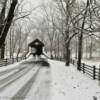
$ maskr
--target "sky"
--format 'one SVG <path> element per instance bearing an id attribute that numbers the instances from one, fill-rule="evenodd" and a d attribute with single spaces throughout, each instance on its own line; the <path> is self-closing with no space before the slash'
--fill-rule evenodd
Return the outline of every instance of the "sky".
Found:
<path id="1" fill-rule="evenodd" d="M 34 12 L 35 11 L 39 8 L 40 8 L 41 5 L 45 3 L 45 4 L 49 2 L 51 0 L 24 0 L 24 7 L 22 7 L 26 10 L 32 10 Z M 34 9 L 35 9 L 35 10 L 34 11 Z M 38 12 L 39 11 L 37 11 L 37 12 Z"/>
<path id="2" fill-rule="evenodd" d="M 28 6 L 25 8 L 31 9 L 29 8 L 34 8 L 42 4 L 43 3 L 47 3 L 51 0 L 23 0 L 27 3 L 24 5 Z M 78 2 L 82 2 L 82 1 L 86 2 L 88 0 L 77 0 Z"/>
<path id="3" fill-rule="evenodd" d="M 32 6 L 30 7 L 34 7 L 39 5 L 44 2 L 47 2 L 49 0 L 24 0 Z"/>
<path id="4" fill-rule="evenodd" d="M 82 1 L 86 2 L 88 0 L 76 0 L 80 2 Z"/>

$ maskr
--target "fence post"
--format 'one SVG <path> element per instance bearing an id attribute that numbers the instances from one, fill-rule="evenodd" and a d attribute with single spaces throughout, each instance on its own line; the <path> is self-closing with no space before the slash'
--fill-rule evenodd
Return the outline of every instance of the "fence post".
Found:
<path id="1" fill-rule="evenodd" d="M 83 63 L 83 73 L 85 73 L 85 63 Z"/>
<path id="2" fill-rule="evenodd" d="M 98 78 L 99 84 L 100 86 L 100 65 L 99 67 L 99 73 Z"/>
<path id="3" fill-rule="evenodd" d="M 72 58 L 72 63 L 74 66 L 74 60 Z"/>
<path id="4" fill-rule="evenodd" d="M 14 58 L 12 56 L 12 65 L 14 62 Z"/>
<path id="5" fill-rule="evenodd" d="M 7 57 L 5 60 L 5 66 L 7 66 Z"/>
<path id="6" fill-rule="evenodd" d="M 72 65 L 72 59 L 71 57 L 70 62 Z M 25 57 L 26 57 L 26 56 L 25 55 Z"/>
<path id="7" fill-rule="evenodd" d="M 78 61 L 76 61 L 76 68 L 78 65 Z"/>
<path id="8" fill-rule="evenodd" d="M 25 58 L 26 60 L 26 55 Z"/>
<path id="9" fill-rule="evenodd" d="M 95 78 L 96 71 L 96 66 L 93 66 L 93 78 L 95 81 L 96 77 Z"/>
<path id="10" fill-rule="evenodd" d="M 74 60 L 72 60 L 72 64 L 74 65 Z"/>
<path id="11" fill-rule="evenodd" d="M 19 59 L 17 56 L 16 59 L 17 63 Z"/>

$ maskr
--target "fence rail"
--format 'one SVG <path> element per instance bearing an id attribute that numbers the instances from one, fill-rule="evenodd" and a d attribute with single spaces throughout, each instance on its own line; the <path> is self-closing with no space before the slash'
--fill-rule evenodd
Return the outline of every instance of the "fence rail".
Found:
<path id="1" fill-rule="evenodd" d="M 96 79 L 100 81 L 100 68 L 96 68 L 95 64 L 94 66 L 91 66 L 84 63 L 81 63 L 81 71 L 86 74 L 94 80 Z M 71 59 L 71 63 L 77 67 L 77 65 L 78 61 L 75 59 Z"/>
<path id="2" fill-rule="evenodd" d="M 11 58 L 7 59 L 9 58 L 5 59 L 0 59 L 0 67 L 5 66 L 12 64 L 16 62 L 18 62 L 25 59 L 25 57 L 21 58 L 23 57 L 18 57 L 16 58 Z"/>

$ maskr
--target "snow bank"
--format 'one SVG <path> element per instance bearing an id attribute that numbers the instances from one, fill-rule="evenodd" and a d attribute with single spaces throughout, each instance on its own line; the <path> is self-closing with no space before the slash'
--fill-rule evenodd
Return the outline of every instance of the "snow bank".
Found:
<path id="1" fill-rule="evenodd" d="M 73 66 L 72 65 L 68 67 L 67 68 L 63 62 L 55 61 L 53 61 L 49 60 L 49 63 L 50 61 L 52 72 L 51 70 L 52 74 L 52 87 L 50 88 L 54 89 L 52 91 L 52 100 L 95 100 L 92 98 L 96 97 L 98 99 L 96 100 L 100 100 L 100 86 L 98 86 L 98 82 L 95 81 L 88 78 L 88 77 L 81 73 L 77 71 L 77 69 Z"/>
<path id="2" fill-rule="evenodd" d="M 20 64 L 29 60 L 33 58 L 28 58 L 30 59 L 26 59 L 19 62 L 16 62 L 10 65 L 0 67 L 0 72 L 6 71 L 13 70 L 20 68 Z"/>
<path id="3" fill-rule="evenodd" d="M 82 62 L 88 65 L 93 66 L 95 65 L 98 69 L 100 66 L 100 61 L 96 60 L 82 60 Z"/>

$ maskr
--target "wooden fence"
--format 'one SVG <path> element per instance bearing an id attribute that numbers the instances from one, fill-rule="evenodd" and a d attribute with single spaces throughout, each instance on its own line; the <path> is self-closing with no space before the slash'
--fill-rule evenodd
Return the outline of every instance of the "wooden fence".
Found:
<path id="1" fill-rule="evenodd" d="M 91 66 L 84 63 L 81 63 L 81 71 L 86 74 L 91 78 L 94 80 L 96 79 L 100 81 L 100 68 L 96 68 L 95 64 L 94 66 Z M 74 59 L 71 59 L 71 63 L 77 67 L 77 63 L 78 61 Z"/>
<path id="2" fill-rule="evenodd" d="M 5 66 L 12 64 L 16 62 L 18 62 L 26 58 L 24 57 L 25 58 L 19 57 L 15 58 L 11 58 L 7 59 L 0 59 L 0 67 Z"/>

